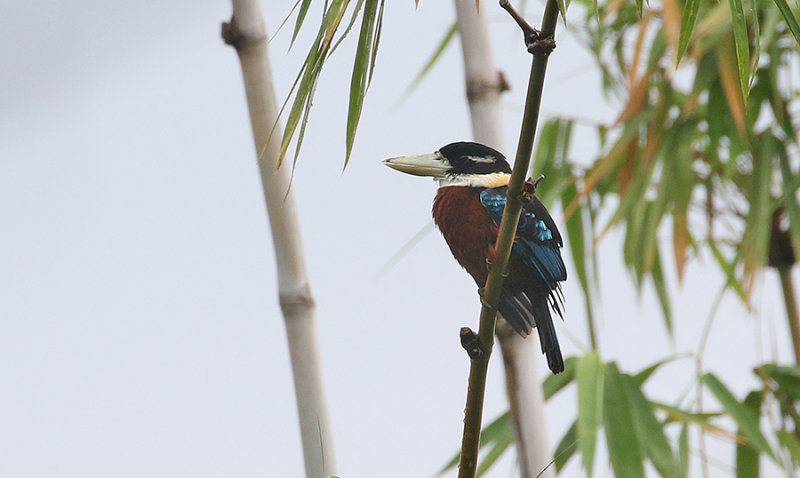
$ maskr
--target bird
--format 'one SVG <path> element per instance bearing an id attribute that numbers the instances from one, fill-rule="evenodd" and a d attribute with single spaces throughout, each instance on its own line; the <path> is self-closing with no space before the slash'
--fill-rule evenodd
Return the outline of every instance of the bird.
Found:
<path id="1" fill-rule="evenodd" d="M 433 220 L 443 236 L 457 262 L 472 276 L 481 291 L 485 286 L 490 266 L 496 260 L 495 245 L 502 216 L 506 204 L 511 168 L 503 154 L 488 146 L 474 142 L 453 142 L 432 153 L 390 158 L 383 161 L 385 165 L 395 170 L 412 175 L 432 177 L 439 185 L 432 207 Z M 551 310 L 563 319 L 564 298 L 560 283 L 566 280 L 567 274 L 561 254 L 563 240 L 553 219 L 541 201 L 534 196 L 529 201 L 524 202 L 509 259 L 497 310 L 517 333 L 526 338 L 537 327 L 542 350 L 551 371 L 556 375 L 564 370 L 564 363 L 553 321 Z"/>

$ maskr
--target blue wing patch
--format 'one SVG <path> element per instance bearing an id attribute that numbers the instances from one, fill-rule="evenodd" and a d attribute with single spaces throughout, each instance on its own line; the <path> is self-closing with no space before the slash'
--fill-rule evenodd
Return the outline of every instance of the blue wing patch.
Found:
<path id="1" fill-rule="evenodd" d="M 548 226 L 543 217 L 537 217 L 536 213 L 529 208 L 523 208 L 517 229 L 517 237 L 511 252 L 532 271 L 536 273 L 552 291 L 558 287 L 558 282 L 566 280 L 566 269 L 559 250 L 560 241 L 554 242 L 554 233 Z M 486 189 L 480 193 L 480 200 L 492 219 L 496 224 L 500 223 L 506 202 L 506 188 L 497 188 L 495 189 Z M 544 215 L 548 215 L 545 210 Z"/>

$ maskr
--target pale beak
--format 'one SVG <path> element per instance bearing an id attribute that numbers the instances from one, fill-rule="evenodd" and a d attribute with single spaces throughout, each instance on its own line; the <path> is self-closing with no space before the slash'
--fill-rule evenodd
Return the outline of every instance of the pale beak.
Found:
<path id="1" fill-rule="evenodd" d="M 420 176 L 427 176 L 437 178 L 443 177 L 451 168 L 450 164 L 437 152 L 427 154 L 397 157 L 384 160 L 383 163 L 390 168 L 409 174 Z"/>

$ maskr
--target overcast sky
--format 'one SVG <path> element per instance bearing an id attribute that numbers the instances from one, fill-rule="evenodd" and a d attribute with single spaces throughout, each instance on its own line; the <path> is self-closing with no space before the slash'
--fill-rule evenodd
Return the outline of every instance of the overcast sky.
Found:
<path id="1" fill-rule="evenodd" d="M 275 269 L 237 56 L 219 37 L 220 23 L 232 14 L 229 2 L 202 0 L 165 2 L 39 1 L 6 0 L 0 39 L 0 307 L 0 477 L 301 477 L 303 465 L 284 329 L 277 301 Z M 377 273 L 419 230 L 429 225 L 434 182 L 389 171 L 379 161 L 390 156 L 428 152 L 452 141 L 470 139 L 459 50 L 454 47 L 406 102 L 395 105 L 455 17 L 450 2 L 422 1 L 418 10 L 411 1 L 388 1 L 379 59 L 349 168 L 342 174 L 346 98 L 353 41 L 343 44 L 323 74 L 294 184 L 318 320 L 339 472 L 345 478 L 430 476 L 452 457 L 460 442 L 468 362 L 458 340 L 459 327 L 477 323 L 478 304 L 474 283 L 456 264 L 438 233 L 433 232 L 385 274 Z M 676 340 L 669 341 L 651 288 L 638 297 L 622 266 L 620 232 L 615 230 L 601 245 L 601 353 L 631 373 L 669 354 L 693 352 L 721 282 L 711 263 L 692 263 L 682 289 L 673 282 Z M 740 394 L 755 384 L 748 370 L 765 358 L 790 358 L 777 281 L 769 274 L 754 293 L 755 318 L 732 298 L 723 300 L 704 361 Z M 559 24 L 559 46 L 550 63 L 543 107 L 545 115 L 564 114 L 600 121 L 612 120 L 615 110 L 604 103 L 588 57 Z M 497 61 L 513 88 L 504 99 L 506 144 L 515 144 L 529 64 L 517 31 L 490 1 L 485 6 L 498 10 L 493 28 Z M 287 53 L 291 29 L 280 32 L 270 46 L 279 95 L 287 94 L 315 27 L 316 11 L 293 51 Z M 566 282 L 567 320 L 556 325 L 566 357 L 583 352 L 588 341 L 578 281 Z M 691 380 L 695 363 L 684 358 L 658 372 L 648 392 L 672 402 Z M 575 417 L 572 388 L 548 405 L 548 427 L 554 444 Z M 486 417 L 492 419 L 506 408 L 501 366 L 496 359 L 490 369 Z M 572 153 L 577 160 L 591 160 L 596 140 L 589 128 L 579 128 Z M 293 2 L 264 1 L 269 33 L 274 33 Z M 510 477 L 514 462 L 507 458 L 491 476 Z M 730 462 L 729 448 L 721 448 L 718 458 Z"/>

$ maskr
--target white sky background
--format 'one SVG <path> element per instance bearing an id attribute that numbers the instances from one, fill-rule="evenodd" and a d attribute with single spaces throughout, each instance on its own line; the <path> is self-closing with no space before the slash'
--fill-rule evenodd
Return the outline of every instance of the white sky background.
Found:
<path id="1" fill-rule="evenodd" d="M 230 17 L 230 3 L 217 1 L 151 2 L 7 2 L 0 37 L 0 313 L 0 477 L 199 477 L 302 476 L 303 467 L 288 356 L 277 298 L 273 257 L 237 57 L 219 38 L 220 23 Z M 460 55 L 456 43 L 408 101 L 394 106 L 455 17 L 450 2 L 423 1 L 417 11 L 411 1 L 388 2 L 379 59 L 349 168 L 343 173 L 344 125 L 354 37 L 341 47 L 323 74 L 294 185 L 318 316 L 339 473 L 343 478 L 430 476 L 450 458 L 460 443 L 468 361 L 458 342 L 458 327 L 477 323 L 478 304 L 474 283 L 456 264 L 438 233 L 430 234 L 385 276 L 376 273 L 429 219 L 435 183 L 393 172 L 379 162 L 386 157 L 432 151 L 447 143 L 470 138 Z M 619 232 L 611 234 L 601 249 L 601 350 L 605 359 L 617 359 L 624 371 L 636 371 L 669 354 L 693 352 L 721 281 L 710 263 L 692 265 L 674 303 L 676 340 L 670 344 L 651 288 L 639 300 L 622 266 Z M 764 322 L 749 316 L 733 297 L 723 301 L 704 362 L 740 395 L 755 384 L 749 370 L 764 358 L 790 358 L 777 280 L 769 274 L 757 290 L 753 301 Z M 543 111 L 608 121 L 614 112 L 603 103 L 588 57 L 559 25 L 559 46 L 550 61 Z M 530 60 L 522 48 L 519 33 L 491 1 L 484 4 L 498 13 L 493 27 L 497 60 L 514 89 L 504 98 L 507 144 L 515 145 Z M 270 47 L 280 96 L 287 94 L 318 18 L 315 10 L 295 49 L 286 55 L 291 26 L 279 34 Z M 558 329 L 566 357 L 579 353 L 587 338 L 579 285 L 574 279 L 566 283 L 567 316 Z M 694 362 L 684 359 L 658 372 L 649 391 L 668 402 L 675 399 L 692 377 Z M 553 445 L 574 418 L 574 390 L 569 389 L 547 406 Z M 490 370 L 486 417 L 492 419 L 505 409 L 501 364 L 496 359 Z M 267 1 L 263 4 L 270 33 L 274 33 L 292 2 Z M 579 129 L 572 155 L 592 157 L 595 138 L 588 129 Z M 491 476 L 510 476 L 513 463 L 508 459 Z M 717 457 L 730 463 L 730 448 L 720 447 Z M 602 458 L 597 466 L 600 477 L 610 474 Z"/>

